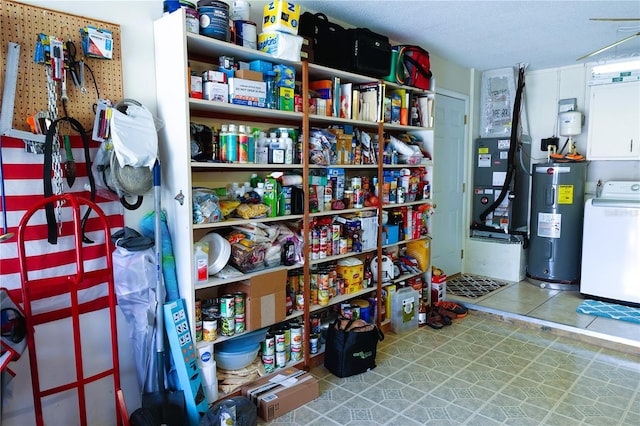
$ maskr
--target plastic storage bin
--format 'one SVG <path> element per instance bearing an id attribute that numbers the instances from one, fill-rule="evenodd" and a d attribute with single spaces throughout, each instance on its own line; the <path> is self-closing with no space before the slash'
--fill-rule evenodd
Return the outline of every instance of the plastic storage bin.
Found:
<path id="1" fill-rule="evenodd" d="M 391 302 L 391 330 L 395 333 L 402 333 L 406 331 L 412 330 L 418 327 L 419 292 L 410 287 L 405 287 L 398 290 L 392 295 Z"/>

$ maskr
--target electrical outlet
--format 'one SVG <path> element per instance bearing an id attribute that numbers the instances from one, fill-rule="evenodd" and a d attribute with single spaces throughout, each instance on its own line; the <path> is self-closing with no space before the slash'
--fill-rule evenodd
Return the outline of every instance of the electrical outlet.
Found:
<path id="1" fill-rule="evenodd" d="M 559 138 L 555 137 L 552 137 L 550 138 L 546 138 L 541 140 L 541 151 L 548 151 L 549 147 L 550 146 L 554 145 L 557 151 L 558 147 L 559 141 Z"/>

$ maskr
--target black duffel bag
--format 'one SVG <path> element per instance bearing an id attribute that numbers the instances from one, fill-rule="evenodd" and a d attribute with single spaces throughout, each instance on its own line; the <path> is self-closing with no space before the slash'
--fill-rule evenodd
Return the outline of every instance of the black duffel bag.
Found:
<path id="1" fill-rule="evenodd" d="M 314 63 L 337 69 L 345 70 L 349 70 L 351 62 L 348 36 L 346 31 L 342 26 L 330 22 L 326 15 L 319 13 L 304 12 L 300 18 L 299 35 L 311 38 L 314 55 Z"/>
<path id="2" fill-rule="evenodd" d="M 365 28 L 356 28 L 347 30 L 349 39 L 350 49 L 349 53 L 351 61 L 350 71 L 356 73 L 379 78 L 390 74 L 391 65 L 392 47 L 387 36 L 382 35 Z"/>
<path id="3" fill-rule="evenodd" d="M 325 367 L 333 374 L 341 378 L 363 373 L 376 367 L 375 360 L 378 341 L 384 340 L 384 335 L 375 324 L 369 324 L 361 320 L 353 320 L 341 318 L 330 324 L 327 330 L 324 363 Z"/>

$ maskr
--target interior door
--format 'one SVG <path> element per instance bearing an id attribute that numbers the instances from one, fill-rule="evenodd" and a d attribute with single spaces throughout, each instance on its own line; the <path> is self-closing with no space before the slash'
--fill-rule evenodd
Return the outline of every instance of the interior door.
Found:
<path id="1" fill-rule="evenodd" d="M 434 215 L 432 219 L 432 265 L 439 267 L 449 276 L 462 272 L 462 260 L 463 206 L 464 153 L 465 139 L 465 100 L 437 93 L 435 103 L 434 162 L 433 196 L 436 206 Z"/>

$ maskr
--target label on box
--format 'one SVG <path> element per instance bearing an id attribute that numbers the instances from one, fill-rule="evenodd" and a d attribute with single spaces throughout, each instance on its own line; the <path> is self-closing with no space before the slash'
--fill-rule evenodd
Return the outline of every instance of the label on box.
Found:
<path id="1" fill-rule="evenodd" d="M 265 108 L 266 106 L 266 83 L 236 78 L 229 78 L 229 96 L 232 104 L 251 106 Z"/>

